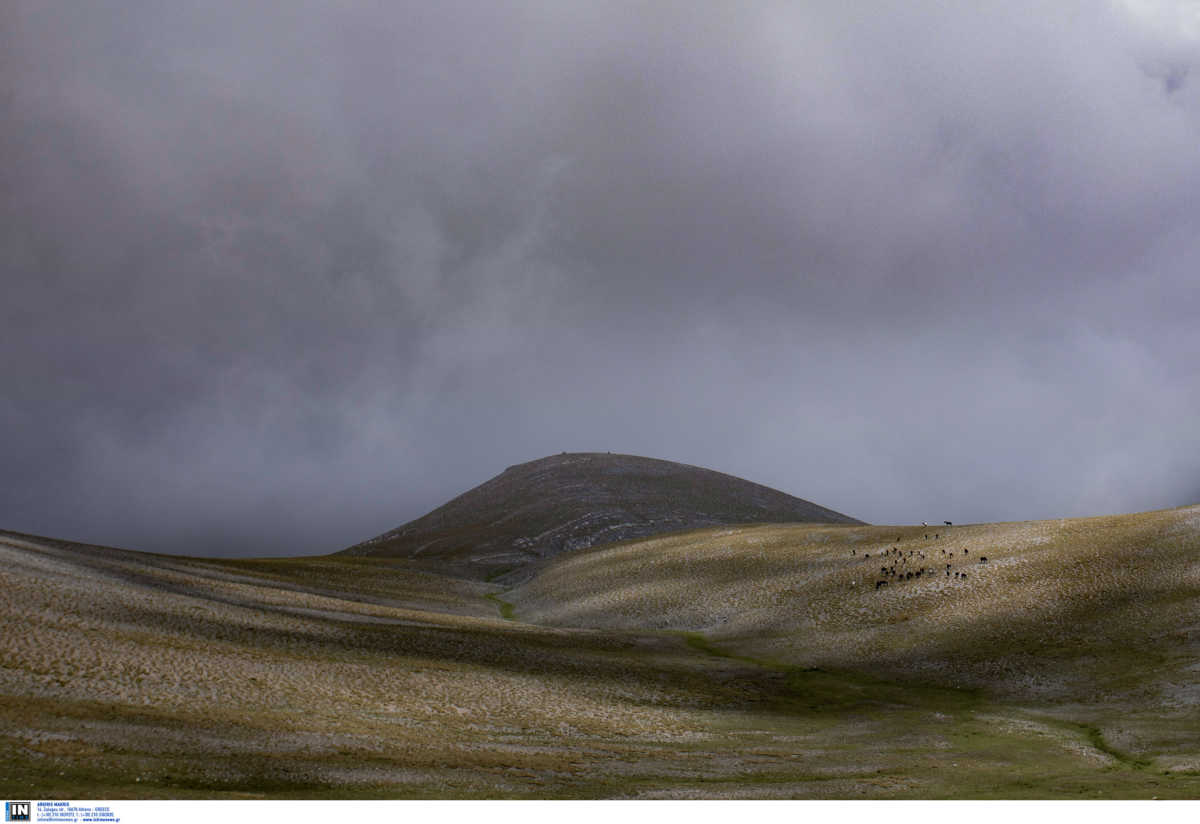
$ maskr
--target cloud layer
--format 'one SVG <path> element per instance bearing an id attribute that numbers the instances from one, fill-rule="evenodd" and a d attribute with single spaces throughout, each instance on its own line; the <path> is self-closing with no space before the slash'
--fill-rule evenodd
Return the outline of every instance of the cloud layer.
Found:
<path id="1" fill-rule="evenodd" d="M 609 450 L 673 459 L 740 475 L 872 522 L 1030 519 L 1158 508 L 1200 502 L 1200 332 L 1195 261 L 1200 260 L 1200 18 L 1183 2 L 984 3 L 951 10 L 938 3 L 581 3 L 173 2 L 52 3 L 12 0 L 0 12 L 0 271 L 7 299 L 1 304 L 0 527 L 154 550 L 203 554 L 284 554 L 332 551 L 413 518 L 514 463 L 565 450 Z"/>

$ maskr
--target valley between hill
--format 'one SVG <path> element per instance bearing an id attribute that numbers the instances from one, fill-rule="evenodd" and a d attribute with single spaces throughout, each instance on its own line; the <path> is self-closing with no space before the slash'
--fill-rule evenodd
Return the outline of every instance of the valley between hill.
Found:
<path id="1" fill-rule="evenodd" d="M 552 558 L 518 586 L 436 574 L 407 559 L 345 555 L 267 560 L 181 559 L 0 532 L 0 788 L 8 797 L 391 798 L 1197 798 L 1200 790 L 1200 507 L 1105 518 L 928 528 L 814 524 L 724 526 L 575 550 Z M 900 580 L 884 568 L 923 572 Z"/>

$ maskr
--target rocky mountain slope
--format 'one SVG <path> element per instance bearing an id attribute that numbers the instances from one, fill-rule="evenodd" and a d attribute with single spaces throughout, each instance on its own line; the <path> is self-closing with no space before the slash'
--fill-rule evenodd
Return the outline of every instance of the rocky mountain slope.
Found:
<path id="1" fill-rule="evenodd" d="M 812 523 L 861 524 L 856 519 L 759 484 L 703 468 L 637 456 L 602 453 L 565 453 L 514 466 L 421 518 L 342 551 L 350 555 L 401 557 L 436 562 L 440 569 L 474 575 L 497 575 L 567 551 L 676 531 L 720 525 L 755 523 Z"/>

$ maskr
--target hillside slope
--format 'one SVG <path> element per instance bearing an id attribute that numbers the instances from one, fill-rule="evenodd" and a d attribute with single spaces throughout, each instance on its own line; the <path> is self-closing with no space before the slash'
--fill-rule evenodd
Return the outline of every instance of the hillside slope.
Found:
<path id="1" fill-rule="evenodd" d="M 556 626 L 701 632 L 718 644 L 743 654 L 806 667 L 848 668 L 958 687 L 978 688 L 1024 700 L 1149 703 L 1165 713 L 1182 712 L 1200 702 L 1200 508 L 1196 507 L 1108 517 L 942 527 L 824 526 L 791 525 L 720 528 L 601 547 L 554 559 L 532 580 L 504 595 L 519 619 Z"/>
<path id="2" fill-rule="evenodd" d="M 510 467 L 499 475 L 412 522 L 342 551 L 346 554 L 436 560 L 440 569 L 485 576 L 516 568 L 567 551 L 641 537 L 720 524 L 809 522 L 859 524 L 855 519 L 773 489 L 712 470 L 644 457 L 598 453 L 566 453 Z"/>
<path id="3" fill-rule="evenodd" d="M 183 798 L 1200 798 L 1200 507 L 1104 518 L 938 528 L 805 525 L 725 526 L 580 550 L 539 563 L 536 578 L 515 588 L 435 574 L 407 559 L 339 556 L 259 559 L 208 559 L 153 555 L 0 531 L 0 792 L 10 797 Z M 883 567 L 927 569 L 951 553 L 951 575 L 881 576 Z"/>

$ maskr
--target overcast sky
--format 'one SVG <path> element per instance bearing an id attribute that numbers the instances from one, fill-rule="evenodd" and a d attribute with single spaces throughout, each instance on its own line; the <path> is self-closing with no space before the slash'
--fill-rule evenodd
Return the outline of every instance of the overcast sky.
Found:
<path id="1" fill-rule="evenodd" d="M 1135 511 L 1200 503 L 1200 10 L 1194 2 L 592 2 L 429 2 L 182 0 L 4 0 L 0 15 L 0 527 L 147 550 L 214 555 L 316 553 L 336 550 L 408 521 L 516 463 L 563 451 L 614 451 L 670 459 L 742 476 L 874 523 L 1019 520 Z"/>

